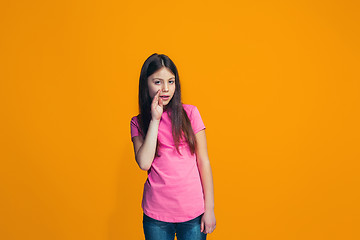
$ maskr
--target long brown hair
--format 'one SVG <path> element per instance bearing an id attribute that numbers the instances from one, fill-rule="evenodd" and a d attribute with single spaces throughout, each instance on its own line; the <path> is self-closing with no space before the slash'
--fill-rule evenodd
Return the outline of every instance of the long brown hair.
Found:
<path id="1" fill-rule="evenodd" d="M 171 119 L 172 127 L 172 134 L 177 152 L 180 154 L 178 147 L 183 135 L 188 144 L 191 152 L 194 155 L 196 147 L 196 139 L 189 119 L 182 105 L 181 98 L 181 92 L 179 76 L 176 66 L 167 55 L 154 53 L 146 59 L 141 69 L 139 84 L 139 93 L 138 97 L 139 101 L 139 109 L 140 113 L 138 117 L 139 121 L 139 125 L 143 136 L 145 137 L 148 130 L 151 118 L 151 106 L 152 100 L 149 94 L 148 81 L 148 77 L 163 67 L 165 67 L 175 75 L 175 92 L 171 100 L 166 107 Z M 159 142 L 157 140 L 156 155 L 158 155 Z"/>

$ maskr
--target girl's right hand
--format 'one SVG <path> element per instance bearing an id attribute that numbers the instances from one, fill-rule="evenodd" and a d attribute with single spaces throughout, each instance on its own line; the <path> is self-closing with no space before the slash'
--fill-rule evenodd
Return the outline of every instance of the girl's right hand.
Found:
<path id="1" fill-rule="evenodd" d="M 152 120 L 160 120 L 161 117 L 163 112 L 163 100 L 159 97 L 160 93 L 160 91 L 159 89 L 157 93 L 154 97 L 151 106 L 151 110 Z"/>

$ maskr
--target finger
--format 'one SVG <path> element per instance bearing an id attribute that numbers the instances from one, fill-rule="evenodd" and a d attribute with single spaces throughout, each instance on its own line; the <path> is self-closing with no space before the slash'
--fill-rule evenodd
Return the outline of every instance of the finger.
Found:
<path id="1" fill-rule="evenodd" d="M 157 99 L 159 98 L 160 90 L 158 90 L 157 93 L 156 93 L 154 98 Z"/>
<path id="2" fill-rule="evenodd" d="M 211 233 L 215 230 L 216 226 L 217 225 L 215 225 L 211 227 L 211 229 L 210 233 Z"/>
<path id="3" fill-rule="evenodd" d="M 210 226 L 206 226 L 205 224 L 205 229 L 206 231 L 204 232 L 208 233 L 206 234 L 211 233 L 211 227 Z"/>
<path id="4" fill-rule="evenodd" d="M 205 232 L 204 229 L 204 222 L 202 220 L 201 225 L 201 232 Z"/>
<path id="5" fill-rule="evenodd" d="M 159 102 L 158 103 L 160 107 L 163 107 L 163 99 L 161 98 L 159 98 Z"/>
<path id="6" fill-rule="evenodd" d="M 160 93 L 160 91 L 159 89 L 153 99 L 152 104 L 157 104 L 158 102 L 158 97 Z"/>
<path id="7" fill-rule="evenodd" d="M 215 229 L 216 227 L 216 224 L 214 224 L 211 228 L 212 232 L 211 230 L 212 233 Z"/>

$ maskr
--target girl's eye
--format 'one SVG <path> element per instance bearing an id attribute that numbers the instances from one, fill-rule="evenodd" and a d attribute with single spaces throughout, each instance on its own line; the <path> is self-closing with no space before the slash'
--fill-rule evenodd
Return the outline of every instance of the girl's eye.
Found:
<path id="1" fill-rule="evenodd" d="M 158 85 L 159 83 L 160 85 L 160 81 L 155 81 L 154 83 Z"/>
<path id="2" fill-rule="evenodd" d="M 172 84 L 174 83 L 174 80 L 170 80 L 169 83 Z"/>

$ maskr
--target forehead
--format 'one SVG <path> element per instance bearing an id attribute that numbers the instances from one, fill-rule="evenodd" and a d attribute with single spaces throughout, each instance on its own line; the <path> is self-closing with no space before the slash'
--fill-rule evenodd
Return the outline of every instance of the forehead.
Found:
<path id="1" fill-rule="evenodd" d="M 157 78 L 164 79 L 168 79 L 176 76 L 168 69 L 169 68 L 164 67 L 160 69 L 148 77 L 151 79 Z"/>

